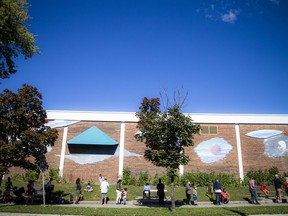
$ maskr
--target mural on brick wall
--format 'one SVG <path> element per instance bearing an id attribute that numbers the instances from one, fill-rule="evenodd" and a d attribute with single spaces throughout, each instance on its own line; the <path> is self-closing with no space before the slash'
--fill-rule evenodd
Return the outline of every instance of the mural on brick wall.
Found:
<path id="1" fill-rule="evenodd" d="M 223 160 L 232 149 L 232 147 L 224 138 L 220 138 L 216 137 L 202 142 L 195 148 L 195 151 L 200 158 L 203 163 L 215 163 L 220 161 Z"/>
<path id="2" fill-rule="evenodd" d="M 99 162 L 114 157 L 119 157 L 120 149 L 117 142 L 113 140 L 106 134 L 94 126 L 93 126 L 79 135 L 68 141 L 68 147 L 70 154 L 64 156 L 64 157 L 73 161 L 76 163 L 83 165 L 84 164 L 91 164 Z M 72 121 L 68 120 L 62 121 L 61 119 L 57 121 L 51 121 L 46 125 L 54 128 L 65 127 L 78 122 L 79 121 Z M 124 149 L 124 157 L 141 156 L 141 155 L 130 152 Z M 103 145 L 108 139 L 114 143 L 107 145 Z M 101 142 L 97 145 L 93 145 L 93 141 L 96 139 Z M 47 149 L 47 152 L 51 152 L 52 148 L 50 145 Z M 55 156 L 60 157 L 60 154 L 56 154 Z M 89 145 L 84 145 L 86 141 Z M 72 140 L 76 140 L 73 144 Z M 79 145 L 77 145 L 77 141 L 79 141 Z M 74 145 L 69 145 L 70 142 Z M 93 137 L 94 134 L 97 137 Z"/>
<path id="3" fill-rule="evenodd" d="M 275 158 L 281 157 L 288 156 L 288 136 L 283 133 L 283 131 L 275 130 L 255 130 L 257 131 L 253 131 L 246 134 L 244 135 L 257 139 L 263 139 L 263 143 L 265 147 L 264 154 L 268 156 L 268 157 Z"/>

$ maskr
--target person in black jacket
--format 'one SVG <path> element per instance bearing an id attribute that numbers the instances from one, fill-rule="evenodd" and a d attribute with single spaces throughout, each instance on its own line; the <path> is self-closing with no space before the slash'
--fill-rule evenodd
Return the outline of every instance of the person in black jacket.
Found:
<path id="1" fill-rule="evenodd" d="M 282 201 L 282 186 L 283 184 L 278 174 L 276 174 L 274 180 L 274 185 L 276 193 L 276 201 L 277 203 L 281 203 Z"/>

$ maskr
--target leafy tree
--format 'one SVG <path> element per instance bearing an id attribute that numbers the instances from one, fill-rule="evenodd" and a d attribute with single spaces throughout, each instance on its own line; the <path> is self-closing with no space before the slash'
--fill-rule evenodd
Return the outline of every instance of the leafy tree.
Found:
<path id="1" fill-rule="evenodd" d="M 45 111 L 42 106 L 42 95 L 37 90 L 37 88 L 24 84 L 22 88 L 18 89 L 18 93 L 14 93 L 7 89 L 3 90 L 3 94 L 0 94 L 0 174 L 0 180 L 3 174 L 8 173 L 10 167 L 19 167 L 30 170 L 37 170 L 39 173 L 39 163 L 47 151 L 47 146 L 51 145 L 52 147 L 58 137 L 58 133 L 56 129 L 52 129 L 45 125 L 47 116 Z"/>
<path id="2" fill-rule="evenodd" d="M 136 139 L 145 142 L 147 148 L 144 153 L 144 158 L 157 166 L 166 168 L 172 184 L 172 208 L 175 209 L 174 190 L 174 179 L 177 174 L 180 165 L 186 165 L 189 160 L 189 156 L 185 155 L 185 147 L 193 146 L 193 134 L 199 134 L 200 126 L 193 123 L 191 118 L 180 112 L 182 103 L 177 103 L 173 106 L 169 106 L 166 111 L 162 112 L 160 109 L 160 105 L 159 98 L 153 98 L 149 99 L 145 97 L 142 102 L 139 108 L 141 110 L 135 114 L 139 118 L 138 127 L 141 133 L 136 135 Z"/>
<path id="3" fill-rule="evenodd" d="M 28 31 L 28 27 L 27 22 L 30 18 L 27 13 L 29 5 L 27 4 L 26 0 L 0 0 L 0 78 L 4 79 L 10 77 L 10 75 L 16 73 L 14 59 L 20 55 L 23 55 L 25 59 L 32 57 L 34 53 L 38 52 L 38 48 L 35 44 L 35 39 L 33 34 Z"/>

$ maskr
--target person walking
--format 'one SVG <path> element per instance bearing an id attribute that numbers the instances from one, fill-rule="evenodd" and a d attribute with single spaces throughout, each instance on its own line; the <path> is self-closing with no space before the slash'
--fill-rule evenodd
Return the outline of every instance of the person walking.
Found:
<path id="1" fill-rule="evenodd" d="M 251 204 L 255 204 L 260 205 L 260 202 L 259 204 L 255 188 L 256 184 L 256 182 L 254 178 L 252 176 L 249 181 L 249 189 L 251 196 Z"/>
<path id="2" fill-rule="evenodd" d="M 100 186 L 101 190 L 102 198 L 101 196 L 102 204 L 103 205 L 105 204 L 106 205 L 108 201 L 107 200 L 107 195 L 109 187 L 109 182 L 108 184 L 107 178 L 103 178 L 105 179 L 102 181 Z"/>
<path id="3" fill-rule="evenodd" d="M 186 198 L 186 203 L 187 205 L 191 205 L 191 192 L 190 181 L 187 181 L 185 188 Z"/>
<path id="4" fill-rule="evenodd" d="M 274 185 L 276 193 L 276 202 L 278 203 L 282 203 L 282 186 L 283 184 L 278 174 L 276 174 L 274 180 Z"/>
<path id="5" fill-rule="evenodd" d="M 165 194 L 164 189 L 165 191 L 165 186 L 161 181 L 161 179 L 159 179 L 159 181 L 157 185 L 157 194 L 159 198 L 159 206 L 165 206 L 164 200 Z"/>
<path id="6" fill-rule="evenodd" d="M 221 191 L 222 193 L 221 187 L 222 187 L 220 182 L 218 178 L 217 178 L 213 184 L 213 188 L 216 198 L 215 205 L 220 205 L 221 197 Z"/>

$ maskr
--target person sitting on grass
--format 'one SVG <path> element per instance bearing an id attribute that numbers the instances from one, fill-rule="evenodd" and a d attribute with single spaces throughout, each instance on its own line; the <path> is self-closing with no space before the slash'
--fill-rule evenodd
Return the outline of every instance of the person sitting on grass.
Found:
<path id="1" fill-rule="evenodd" d="M 85 190 L 84 188 L 84 192 L 92 192 L 93 190 L 93 188 L 90 182 L 90 180 L 87 184 Z"/>
<path id="2" fill-rule="evenodd" d="M 150 187 L 149 183 L 147 183 L 144 185 L 143 192 L 143 200 L 145 196 L 147 198 L 150 199 Z"/>
<path id="3" fill-rule="evenodd" d="M 221 202 L 225 204 L 228 204 L 230 198 L 230 194 L 227 192 L 225 188 L 224 187 L 221 193 Z"/>

